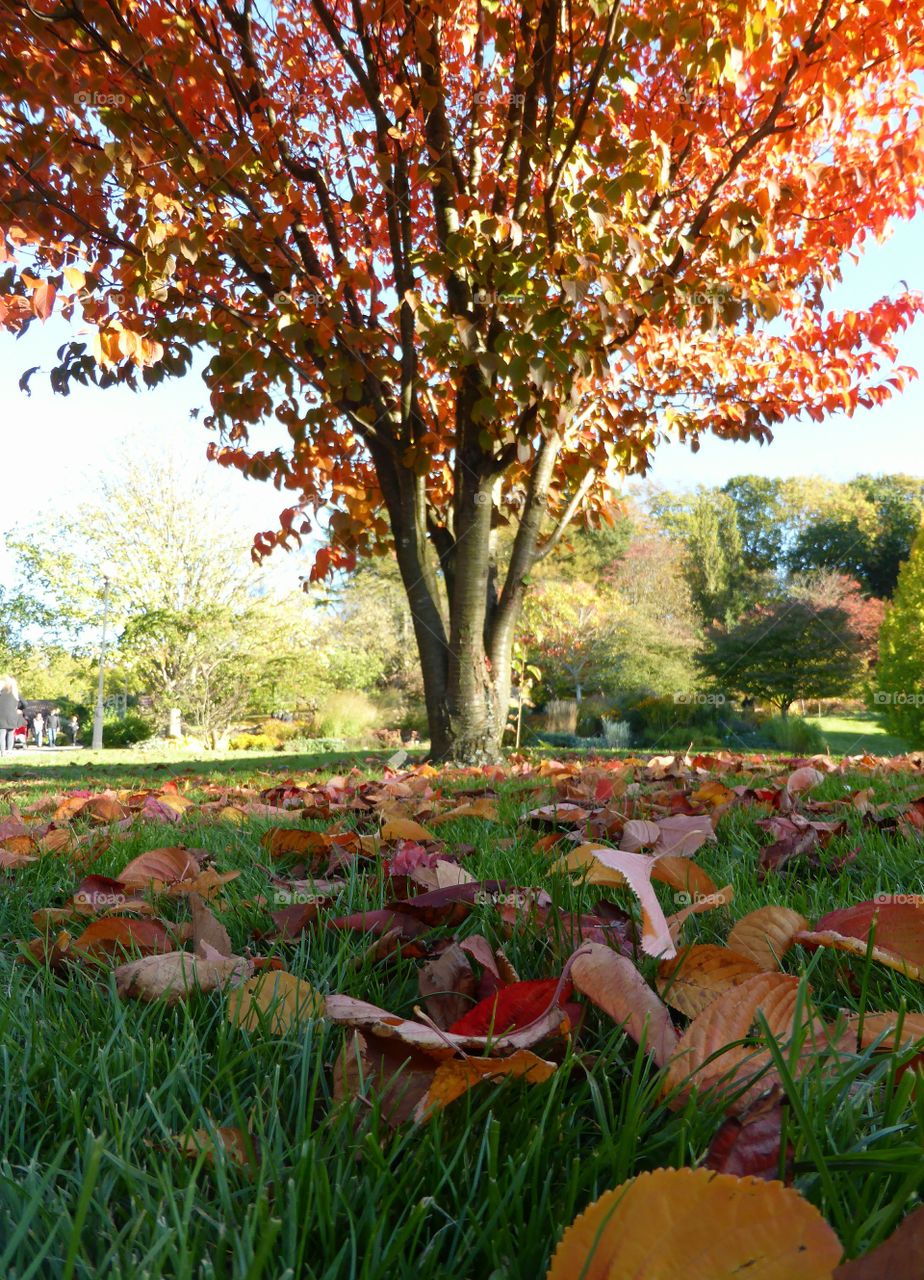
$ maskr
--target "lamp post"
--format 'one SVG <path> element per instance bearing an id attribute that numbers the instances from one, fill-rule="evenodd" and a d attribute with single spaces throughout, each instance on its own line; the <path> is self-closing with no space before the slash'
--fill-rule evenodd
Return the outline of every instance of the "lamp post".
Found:
<path id="1" fill-rule="evenodd" d="M 114 572 L 113 566 L 107 563 L 102 566 L 103 580 L 103 613 L 96 701 L 94 713 L 92 736 L 92 749 L 97 750 L 101 749 L 103 744 L 104 696 L 104 677 L 108 619 L 110 582 Z"/>

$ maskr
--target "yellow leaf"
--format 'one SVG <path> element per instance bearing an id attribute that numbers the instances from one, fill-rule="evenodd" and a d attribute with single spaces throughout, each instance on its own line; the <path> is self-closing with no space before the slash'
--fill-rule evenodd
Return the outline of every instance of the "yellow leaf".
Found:
<path id="1" fill-rule="evenodd" d="M 300 1023 L 322 1016 L 324 1009 L 324 999 L 306 982 L 285 971 L 280 970 L 258 974 L 233 992 L 228 1004 L 227 1015 L 230 1023 L 248 1031 L 257 1031 L 265 1028 L 271 1035 L 283 1035 Z"/>

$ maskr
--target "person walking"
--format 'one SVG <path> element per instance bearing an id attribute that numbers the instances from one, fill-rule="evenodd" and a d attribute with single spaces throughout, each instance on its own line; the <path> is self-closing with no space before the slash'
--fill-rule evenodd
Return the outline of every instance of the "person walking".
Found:
<path id="1" fill-rule="evenodd" d="M 43 735 L 45 720 L 41 710 L 37 710 L 33 717 L 33 730 L 36 747 L 42 748 L 43 743 Z"/>
<path id="2" fill-rule="evenodd" d="M 49 713 L 46 724 L 46 730 L 48 745 L 52 747 L 56 746 L 57 733 L 60 727 L 60 715 L 58 707 L 53 707 Z"/>
<path id="3" fill-rule="evenodd" d="M 0 756 L 13 752 L 14 732 L 20 723 L 22 702 L 16 681 L 10 676 L 2 676 L 0 680 Z"/>
<path id="4" fill-rule="evenodd" d="M 79 720 L 77 715 L 73 715 L 70 720 L 69 724 L 71 735 L 72 746 L 77 746 L 77 742 L 79 730 Z"/>

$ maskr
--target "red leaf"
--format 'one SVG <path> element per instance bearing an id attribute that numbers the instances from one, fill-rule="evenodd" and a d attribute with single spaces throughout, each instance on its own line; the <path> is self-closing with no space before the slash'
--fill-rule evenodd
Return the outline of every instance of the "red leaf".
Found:
<path id="1" fill-rule="evenodd" d="M 512 1030 L 519 1030 L 533 1022 L 548 1010 L 560 982 L 557 978 L 518 982 L 502 988 L 495 994 L 481 1001 L 448 1029 L 452 1034 L 467 1035 L 500 1035 Z M 565 982 L 559 994 L 559 1005 L 570 999 L 573 989 L 571 982 Z"/>

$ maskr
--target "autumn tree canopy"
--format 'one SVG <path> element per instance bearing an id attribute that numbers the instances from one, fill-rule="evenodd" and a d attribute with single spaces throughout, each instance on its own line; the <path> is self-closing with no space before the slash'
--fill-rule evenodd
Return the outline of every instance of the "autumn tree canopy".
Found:
<path id="1" fill-rule="evenodd" d="M 0 317 L 15 332 L 57 308 L 92 328 L 57 351 L 52 383 L 149 384 L 187 372 L 194 350 L 205 353 L 217 461 L 274 482 L 290 496 L 278 529 L 257 535 L 257 555 L 322 529 L 314 576 L 352 565 L 357 555 L 394 548 L 414 619 L 435 754 L 478 759 L 495 752 L 507 702 L 511 646 L 530 570 L 576 514 L 606 513 L 619 475 L 643 470 L 663 435 L 769 439 L 775 423 L 879 404 L 902 386 L 908 370 L 893 369 L 896 337 L 923 304 L 907 291 L 872 300 L 864 312 L 831 313 L 824 298 L 844 259 L 922 201 L 922 10 L 901 0 L 766 0 L 761 4 L 635 0 L 305 0 L 302 4 L 187 0 L 11 0 L 1 8 L 0 144 L 5 172 Z M 516 531 L 505 575 L 498 573 L 494 534 L 505 523 Z"/>

